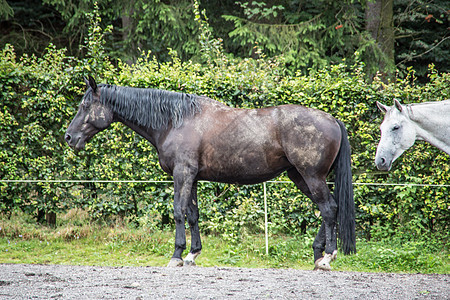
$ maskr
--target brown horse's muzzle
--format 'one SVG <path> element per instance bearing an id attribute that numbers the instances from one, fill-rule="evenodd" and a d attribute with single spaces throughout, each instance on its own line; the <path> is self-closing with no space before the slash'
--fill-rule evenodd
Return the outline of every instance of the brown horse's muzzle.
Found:
<path id="1" fill-rule="evenodd" d="M 66 132 L 65 136 L 65 140 L 70 147 L 75 150 L 79 150 L 84 149 L 87 139 L 83 137 L 81 133 L 74 133 L 72 134 L 68 132 Z"/>

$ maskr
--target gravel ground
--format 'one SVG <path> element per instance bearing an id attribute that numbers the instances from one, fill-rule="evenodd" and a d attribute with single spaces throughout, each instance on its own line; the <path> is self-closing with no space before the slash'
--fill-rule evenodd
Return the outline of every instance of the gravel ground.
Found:
<path id="1" fill-rule="evenodd" d="M 440 275 L 342 272 L 321 272 L 287 269 L 206 268 L 202 267 L 167 268 L 159 267 L 102 267 L 86 266 L 40 265 L 0 264 L 0 299 L 450 299 L 450 275 Z"/>

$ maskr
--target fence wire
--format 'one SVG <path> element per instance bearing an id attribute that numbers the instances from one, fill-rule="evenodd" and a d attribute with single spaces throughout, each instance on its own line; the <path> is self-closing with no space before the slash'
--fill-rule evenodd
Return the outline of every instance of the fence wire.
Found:
<path id="1" fill-rule="evenodd" d="M 69 180 L 56 180 L 22 179 L 15 180 L 1 179 L 0 183 L 173 183 L 173 180 Z M 353 185 L 381 186 L 407 186 L 430 187 L 450 187 L 450 184 L 428 184 L 406 183 L 374 183 L 354 182 Z M 295 184 L 291 181 L 266 181 L 266 183 L 272 183 L 276 184 L 280 183 L 287 184 Z M 211 183 L 213 182 L 207 181 L 198 181 L 204 183 Z M 333 186 L 334 182 L 327 182 L 327 184 L 332 184 Z"/>
<path id="2" fill-rule="evenodd" d="M 11 180 L 1 179 L 0 183 L 173 183 L 173 180 L 41 180 L 35 179 Z M 264 217 L 265 241 L 265 251 L 267 256 L 269 253 L 269 245 L 268 230 L 269 232 L 268 223 L 267 194 L 267 190 L 266 183 L 279 184 L 295 184 L 291 181 L 267 181 L 262 183 L 263 187 L 264 213 Z M 431 187 L 450 187 L 450 185 L 446 184 L 427 184 L 405 183 L 368 183 L 354 182 L 353 185 L 381 186 L 408 186 Z M 209 181 L 198 181 L 204 183 L 209 183 Z M 334 182 L 327 182 L 327 184 L 334 184 Z"/>

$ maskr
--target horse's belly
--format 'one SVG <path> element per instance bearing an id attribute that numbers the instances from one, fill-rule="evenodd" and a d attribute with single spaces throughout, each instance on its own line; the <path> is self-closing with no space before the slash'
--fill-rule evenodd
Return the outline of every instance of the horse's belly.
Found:
<path id="1" fill-rule="evenodd" d="M 254 184 L 261 183 L 274 178 L 280 174 L 288 168 L 283 168 L 283 169 L 271 172 L 262 172 L 257 174 L 253 173 L 246 173 L 246 172 L 222 174 L 220 173 L 199 173 L 197 179 L 202 180 L 225 183 L 236 184 Z"/>
<path id="2" fill-rule="evenodd" d="M 279 155 L 270 155 L 268 156 L 258 152 L 247 152 L 249 153 L 231 155 L 227 157 L 219 157 L 215 159 L 210 156 L 210 160 L 204 161 L 199 168 L 198 177 L 199 180 L 204 180 L 228 183 L 245 184 L 255 184 L 269 180 L 277 176 L 291 166 L 286 157 Z"/>

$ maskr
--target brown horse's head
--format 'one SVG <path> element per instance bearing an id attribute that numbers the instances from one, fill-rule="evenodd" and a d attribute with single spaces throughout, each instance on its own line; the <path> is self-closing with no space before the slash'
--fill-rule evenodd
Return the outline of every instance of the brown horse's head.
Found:
<path id="1" fill-rule="evenodd" d="M 100 89 L 93 78 L 89 75 L 89 80 L 85 78 L 87 89 L 84 95 L 76 115 L 70 124 L 65 135 L 65 139 L 69 146 L 77 150 L 83 149 L 85 147 L 85 143 L 89 141 L 95 134 L 109 127 L 113 120 L 113 113 L 111 109 L 103 104 L 99 101 L 100 95 Z"/>

